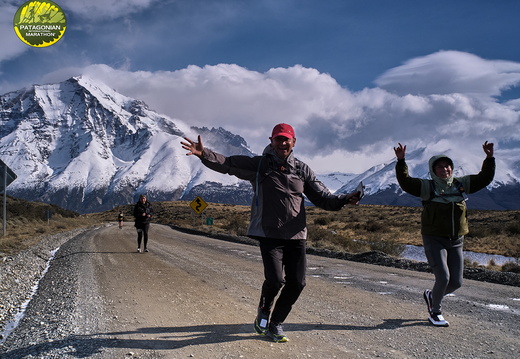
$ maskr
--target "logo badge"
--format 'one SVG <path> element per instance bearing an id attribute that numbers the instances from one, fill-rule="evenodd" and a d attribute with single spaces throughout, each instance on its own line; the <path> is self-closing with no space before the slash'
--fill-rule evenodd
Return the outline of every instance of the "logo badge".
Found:
<path id="1" fill-rule="evenodd" d="M 15 15 L 13 22 L 15 32 L 22 42 L 34 47 L 46 47 L 54 44 L 61 39 L 65 32 L 66 28 L 66 18 L 62 9 L 55 3 L 51 1 L 28 1 L 19 8 Z"/>

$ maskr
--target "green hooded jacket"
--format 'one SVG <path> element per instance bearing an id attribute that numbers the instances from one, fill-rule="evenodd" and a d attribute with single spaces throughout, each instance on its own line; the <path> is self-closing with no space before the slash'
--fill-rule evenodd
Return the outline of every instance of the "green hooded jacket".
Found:
<path id="1" fill-rule="evenodd" d="M 423 203 L 423 210 L 421 216 L 421 234 L 454 238 L 465 235 L 469 232 L 466 205 L 462 191 L 466 194 L 475 193 L 490 184 L 494 177 L 495 169 L 495 158 L 485 158 L 481 170 L 478 174 L 459 177 L 452 176 L 446 179 L 439 178 L 434 174 L 433 163 L 442 158 L 447 159 L 453 165 L 453 161 L 446 155 L 436 155 L 429 160 L 429 170 L 432 180 L 410 177 L 405 160 L 398 160 L 395 167 L 397 180 L 403 191 L 421 198 Z"/>

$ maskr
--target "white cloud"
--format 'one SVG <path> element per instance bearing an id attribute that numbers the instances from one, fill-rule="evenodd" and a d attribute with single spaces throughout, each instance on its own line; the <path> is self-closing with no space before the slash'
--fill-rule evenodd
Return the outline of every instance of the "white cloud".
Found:
<path id="1" fill-rule="evenodd" d="M 115 0 L 89 0 L 87 1 L 72 1 L 60 4 L 63 8 L 72 11 L 76 14 L 93 22 L 101 20 L 105 20 L 111 18 L 119 18 L 142 10 L 149 7 L 155 0 L 127 0 L 123 1 Z"/>
<path id="2" fill-rule="evenodd" d="M 337 117 L 343 114 L 361 112 L 353 107 L 354 99 L 351 93 L 341 87 L 328 75 L 300 66 L 272 69 L 264 73 L 255 72 L 236 65 L 221 64 L 214 66 L 190 66 L 181 70 L 170 72 L 131 72 L 113 69 L 105 65 L 93 65 L 82 70 L 76 69 L 63 69 L 46 77 L 46 82 L 53 82 L 67 78 L 76 72 L 103 81 L 116 90 L 128 96 L 144 100 L 154 110 L 195 125 L 213 127 L 222 127 L 246 137 L 256 151 L 261 151 L 268 140 L 271 129 L 276 123 L 285 122 L 293 124 L 298 134 L 298 125 L 304 130 L 310 120 Z M 341 122 L 342 128 L 347 125 Z"/>
<path id="3" fill-rule="evenodd" d="M 401 95 L 377 88 L 353 92 L 341 87 L 331 76 L 310 68 L 299 66 L 271 69 L 263 73 L 252 71 L 237 65 L 222 64 L 214 66 L 190 66 L 182 70 L 157 72 L 118 70 L 105 65 L 96 65 L 75 69 L 65 69 L 47 76 L 48 82 L 57 82 L 80 73 L 104 82 L 122 94 L 145 101 L 152 109 L 193 126 L 222 127 L 245 138 L 253 151 L 259 153 L 267 143 L 273 125 L 282 121 L 294 125 L 298 141 L 295 149 L 298 156 L 313 165 L 318 172 L 335 171 L 361 172 L 374 165 L 394 159 L 393 148 L 398 142 L 408 145 L 410 149 L 426 146 L 433 147 L 437 151 L 452 150 L 463 155 L 482 157 L 481 144 L 486 140 L 501 143 L 518 143 L 520 139 L 520 111 L 515 101 L 500 104 L 491 97 L 482 95 L 495 93 L 481 84 L 478 96 L 472 91 L 430 95 L 410 94 Z M 482 74 L 476 71 L 459 78 L 463 85 L 452 79 L 451 87 L 461 89 L 482 79 Z M 494 68 L 504 76 L 502 61 L 492 62 L 480 59 L 490 69 Z M 517 74 L 513 71 L 502 83 L 514 82 Z M 440 65 L 431 61 L 437 57 L 433 55 L 429 62 L 435 71 Z M 434 71 L 425 65 L 421 71 L 428 73 Z M 498 86 L 496 82 L 489 81 L 488 86 Z M 517 63 L 509 63 L 509 68 L 516 68 Z M 394 76 L 394 84 L 398 83 Z"/>
<path id="4" fill-rule="evenodd" d="M 448 94 L 457 93 L 490 96 L 498 96 L 503 91 L 520 84 L 520 63 L 510 61 L 488 60 L 479 57 L 473 54 L 456 51 L 441 51 L 429 55 L 408 60 L 403 65 L 389 70 L 379 77 L 375 82 L 380 87 L 399 94 L 418 94 L 422 95 L 437 94 Z"/>
<path id="5" fill-rule="evenodd" d="M 19 7 L 9 4 L 0 4 L 1 5 L 0 18 L 0 36 L 2 40 L 0 55 L 0 62 L 15 58 L 30 48 L 29 46 L 25 44 L 19 39 L 14 31 L 13 25 L 14 16 Z"/>

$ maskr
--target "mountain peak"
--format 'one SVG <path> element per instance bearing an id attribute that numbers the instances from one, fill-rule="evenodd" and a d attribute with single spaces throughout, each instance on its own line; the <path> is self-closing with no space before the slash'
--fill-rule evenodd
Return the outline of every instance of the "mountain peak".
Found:
<path id="1" fill-rule="evenodd" d="M 178 200 L 188 186 L 194 187 L 192 175 L 202 170 L 200 162 L 187 157 L 179 144 L 186 131 L 190 131 L 189 126 L 152 111 L 143 101 L 127 97 L 104 85 L 82 75 L 56 84 L 35 85 L 28 89 L 17 91 L 1 96 L 0 121 L 1 125 L 0 156 L 19 177 L 8 187 L 11 194 L 24 198 L 52 203 L 81 212 L 88 212 L 109 209 L 116 205 L 131 203 L 143 192 L 156 193 L 156 200 Z M 237 151 L 250 154 L 243 139 L 222 129 L 207 131 L 213 135 L 207 143 L 230 152 Z"/>

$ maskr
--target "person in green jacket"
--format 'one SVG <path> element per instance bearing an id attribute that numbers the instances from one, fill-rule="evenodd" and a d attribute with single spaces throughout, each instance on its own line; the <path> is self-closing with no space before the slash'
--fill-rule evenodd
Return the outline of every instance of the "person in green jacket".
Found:
<path id="1" fill-rule="evenodd" d="M 445 295 L 453 292 L 462 286 L 463 270 L 463 244 L 464 236 L 469 232 L 466 211 L 467 194 L 474 193 L 486 187 L 493 180 L 495 171 L 494 144 L 486 142 L 482 145 L 486 156 L 480 172 L 475 175 L 467 175 L 456 178 L 453 174 L 453 161 L 446 155 L 433 156 L 429 161 L 429 170 L 431 179 L 414 178 L 409 176 L 407 165 L 405 161 L 406 147 L 400 143 L 394 149 L 397 160 L 395 169 L 398 182 L 403 191 L 422 199 L 423 208 L 421 216 L 421 231 L 425 253 L 429 264 L 435 277 L 435 281 L 432 290 L 426 289 L 422 295 L 427 304 L 429 315 L 428 319 L 434 326 L 448 326 L 449 324 L 442 315 L 441 308 L 441 303 Z"/>

